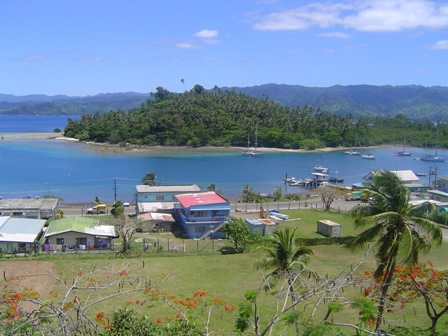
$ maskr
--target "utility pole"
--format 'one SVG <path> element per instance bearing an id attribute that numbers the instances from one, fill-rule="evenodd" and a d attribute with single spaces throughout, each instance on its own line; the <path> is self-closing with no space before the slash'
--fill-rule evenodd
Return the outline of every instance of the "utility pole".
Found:
<path id="1" fill-rule="evenodd" d="M 114 189 L 113 187 L 114 191 L 114 201 L 118 200 L 117 199 L 117 189 L 116 182 L 116 178 L 114 178 Z"/>

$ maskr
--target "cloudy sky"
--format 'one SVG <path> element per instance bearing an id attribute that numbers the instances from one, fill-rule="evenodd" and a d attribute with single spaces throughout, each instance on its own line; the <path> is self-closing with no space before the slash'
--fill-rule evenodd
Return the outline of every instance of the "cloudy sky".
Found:
<path id="1" fill-rule="evenodd" d="M 199 84 L 209 89 L 215 86 L 242 87 L 271 83 L 323 87 L 335 85 L 399 85 L 448 86 L 448 2 L 424 0 L 338 0 L 329 1 L 269 0 L 71 0 L 6 0 L 0 2 L 0 39 L 1 43 L 0 64 L 0 93 L 19 95 L 36 94 L 83 96 L 111 92 L 154 92 L 159 85 L 173 92 L 181 92 Z"/>

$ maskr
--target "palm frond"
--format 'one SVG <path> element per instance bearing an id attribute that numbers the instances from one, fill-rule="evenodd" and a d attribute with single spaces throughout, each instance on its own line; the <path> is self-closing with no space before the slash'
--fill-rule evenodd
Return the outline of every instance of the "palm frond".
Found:
<path id="1" fill-rule="evenodd" d="M 367 243 L 374 241 L 374 239 L 381 235 L 382 232 L 384 227 L 380 222 L 379 224 L 375 225 L 370 228 L 365 230 L 358 235 L 350 241 L 347 245 L 348 248 L 354 250 L 360 249 L 364 247 Z"/>

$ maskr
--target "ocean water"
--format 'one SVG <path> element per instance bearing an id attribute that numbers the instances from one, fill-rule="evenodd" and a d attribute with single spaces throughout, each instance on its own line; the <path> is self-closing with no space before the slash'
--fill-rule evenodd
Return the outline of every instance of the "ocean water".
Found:
<path id="1" fill-rule="evenodd" d="M 97 196 L 104 202 L 112 202 L 115 198 L 125 201 L 132 201 L 134 197 L 135 187 L 146 173 L 155 172 L 158 180 L 161 184 L 198 184 L 205 188 L 213 182 L 225 198 L 236 198 L 246 183 L 256 192 L 271 193 L 279 186 L 286 192 L 313 193 L 312 190 L 284 185 L 283 177 L 310 178 L 316 164 L 330 168 L 329 175 L 345 179 L 344 184 L 348 186 L 362 181 L 363 176 L 375 169 L 404 170 L 410 169 L 416 172 L 428 173 L 436 168 L 438 176 L 448 175 L 448 163 L 430 163 L 418 160 L 426 151 L 420 148 L 407 148 L 414 154 L 410 157 L 398 157 L 393 154 L 400 147 L 380 148 L 371 148 L 362 152 L 369 152 L 376 156 L 377 160 L 365 160 L 358 156 L 346 156 L 343 151 L 303 153 L 291 152 L 270 152 L 263 158 L 242 157 L 240 150 L 228 151 L 204 152 L 200 150 L 182 151 L 155 154 L 149 153 L 116 154 L 95 152 L 87 149 L 84 144 L 52 139 L 34 139 L 18 137 L 11 139 L 0 140 L 0 196 L 6 198 L 15 198 L 51 195 L 63 197 L 65 202 L 90 202 Z M 56 127 L 63 128 L 68 117 L 37 117 L 38 121 L 31 117 L 17 117 L 11 118 L 0 117 L 0 134 L 11 132 L 42 132 L 51 131 Z M 436 176 L 421 177 L 421 183 L 426 184 Z M 15 118 L 19 118 L 23 125 L 17 126 Z M 448 154 L 439 151 L 439 155 Z"/>

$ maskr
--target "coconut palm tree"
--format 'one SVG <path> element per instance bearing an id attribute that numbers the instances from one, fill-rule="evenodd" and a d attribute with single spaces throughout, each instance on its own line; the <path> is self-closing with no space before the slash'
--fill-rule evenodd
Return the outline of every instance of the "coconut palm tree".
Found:
<path id="1" fill-rule="evenodd" d="M 307 247 L 300 247 L 296 250 L 295 237 L 295 231 L 290 231 L 288 227 L 283 230 L 276 230 L 271 238 L 270 236 L 271 242 L 270 246 L 263 246 L 259 248 L 268 254 L 268 255 L 254 265 L 257 269 L 272 270 L 265 278 L 265 282 L 263 286 L 266 289 L 271 289 L 277 284 L 280 279 L 286 278 L 288 285 L 288 292 L 293 303 L 297 301 L 296 298 L 294 288 L 294 283 L 297 276 L 301 271 L 309 271 L 306 265 L 309 261 L 310 257 L 313 253 L 313 250 Z M 298 324 L 295 323 L 297 334 L 298 332 Z"/>
<path id="2" fill-rule="evenodd" d="M 428 202 L 423 203 L 417 206 L 413 206 L 409 203 L 410 193 L 407 187 L 403 185 L 395 173 L 388 171 L 377 171 L 373 176 L 372 183 L 365 185 L 365 197 L 371 200 L 368 204 L 356 206 L 351 212 L 357 227 L 364 226 L 370 226 L 347 244 L 349 248 L 354 249 L 361 248 L 372 241 L 376 246 L 375 254 L 377 261 L 377 267 L 374 273 L 374 277 L 383 283 L 379 306 L 379 312 L 376 324 L 376 332 L 380 329 L 387 293 L 397 264 L 417 264 L 420 251 L 428 251 L 431 246 L 431 241 L 439 245 L 442 241 L 442 233 L 440 227 L 430 219 L 435 210 L 434 205 Z"/>

